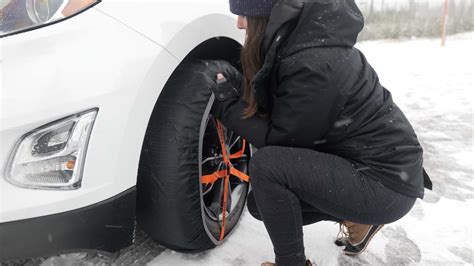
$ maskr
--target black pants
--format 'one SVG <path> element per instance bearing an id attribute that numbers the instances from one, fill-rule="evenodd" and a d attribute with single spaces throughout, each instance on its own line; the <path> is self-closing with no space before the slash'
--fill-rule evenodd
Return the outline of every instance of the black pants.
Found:
<path id="1" fill-rule="evenodd" d="M 265 146 L 255 152 L 249 164 L 250 183 L 252 188 L 247 201 L 247 206 L 250 213 L 256 218 L 263 221 L 273 245 L 275 256 L 275 261 L 278 266 L 287 265 L 305 265 L 305 259 L 302 226 L 324 220 L 338 221 L 347 220 L 363 224 L 385 224 L 393 222 L 407 214 L 417 199 L 396 192 L 386 187 L 377 181 L 361 174 L 357 169 L 362 166 L 344 158 L 329 154 L 318 152 L 310 149 L 278 146 Z"/>

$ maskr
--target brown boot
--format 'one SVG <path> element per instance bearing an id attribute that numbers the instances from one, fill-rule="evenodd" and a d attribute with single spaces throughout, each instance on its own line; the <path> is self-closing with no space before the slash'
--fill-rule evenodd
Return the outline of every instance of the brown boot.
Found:
<path id="1" fill-rule="evenodd" d="M 346 246 L 344 250 L 343 250 L 346 255 L 357 255 L 361 253 L 365 250 L 373 236 L 383 227 L 383 224 L 379 225 L 374 225 L 358 224 L 347 220 L 340 223 L 340 230 L 336 239 L 335 244 L 339 246 Z M 339 236 L 342 235 L 342 237 Z"/>
<path id="2" fill-rule="evenodd" d="M 267 261 L 263 263 L 262 262 L 261 266 L 274 266 L 277 264 Z M 312 262 L 308 259 L 306 261 L 306 266 L 313 266 Z"/>

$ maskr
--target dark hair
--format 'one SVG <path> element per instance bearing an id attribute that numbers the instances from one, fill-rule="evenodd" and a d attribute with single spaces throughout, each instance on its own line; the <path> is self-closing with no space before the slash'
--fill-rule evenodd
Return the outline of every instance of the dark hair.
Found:
<path id="1" fill-rule="evenodd" d="M 240 55 L 240 59 L 242 66 L 243 74 L 244 92 L 243 99 L 248 103 L 248 107 L 243 110 L 242 115 L 242 120 L 253 116 L 257 113 L 258 106 L 253 94 L 251 81 L 257 72 L 259 71 L 263 64 L 265 56 L 263 45 L 263 38 L 268 21 L 268 17 L 256 17 L 248 16 L 247 19 L 246 37 L 245 42 Z"/>

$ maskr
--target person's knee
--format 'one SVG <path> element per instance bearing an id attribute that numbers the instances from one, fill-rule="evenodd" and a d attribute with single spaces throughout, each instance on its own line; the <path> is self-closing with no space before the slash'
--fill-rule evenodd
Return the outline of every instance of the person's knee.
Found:
<path id="1" fill-rule="evenodd" d="M 274 177 L 274 172 L 272 168 L 274 165 L 274 161 L 276 154 L 275 152 L 278 146 L 264 146 L 256 151 L 253 155 L 249 162 L 249 168 L 250 182 L 254 185 L 261 182 L 259 181 L 268 181 L 268 179 Z"/>

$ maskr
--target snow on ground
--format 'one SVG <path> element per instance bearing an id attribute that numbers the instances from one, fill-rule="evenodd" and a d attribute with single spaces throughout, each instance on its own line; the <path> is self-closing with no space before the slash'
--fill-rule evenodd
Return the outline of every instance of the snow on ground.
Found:
<path id="1" fill-rule="evenodd" d="M 364 52 L 369 61 L 378 73 L 382 84 L 391 91 L 395 101 L 405 113 L 415 129 L 424 149 L 425 155 L 425 168 L 430 175 L 434 184 L 434 191 L 426 190 L 425 198 L 417 201 L 412 210 L 403 218 L 391 224 L 386 225 L 373 239 L 366 252 L 356 258 L 346 257 L 333 243 L 339 228 L 334 222 L 322 222 L 303 227 L 305 239 L 305 248 L 306 256 L 318 265 L 345 265 L 349 264 L 392 265 L 408 264 L 421 265 L 473 265 L 474 186 L 473 181 L 473 105 L 474 33 L 467 33 L 448 38 L 447 47 L 441 48 L 439 40 L 381 41 L 360 42 L 357 47 Z M 239 224 L 223 245 L 211 250 L 197 254 L 182 254 L 164 248 L 155 243 L 141 233 L 137 242 L 132 246 L 122 251 L 120 256 L 114 262 L 120 264 L 147 263 L 154 265 L 257 265 L 266 260 L 274 261 L 273 247 L 262 222 L 255 219 L 245 209 Z M 107 261 L 99 257 L 86 257 L 75 254 L 49 258 L 42 265 L 59 264 L 72 264 L 76 261 L 99 263 Z"/>

